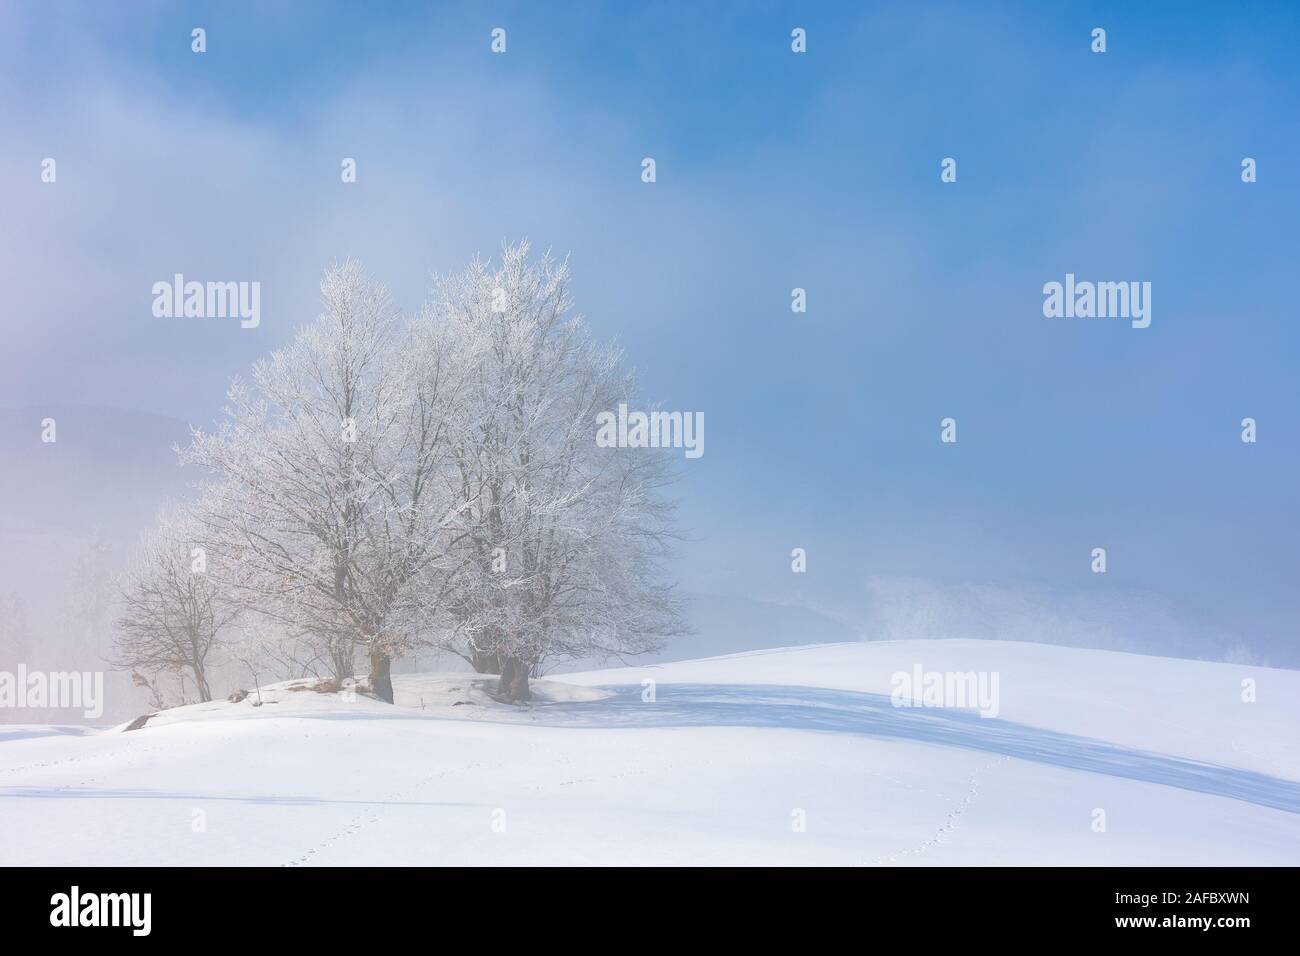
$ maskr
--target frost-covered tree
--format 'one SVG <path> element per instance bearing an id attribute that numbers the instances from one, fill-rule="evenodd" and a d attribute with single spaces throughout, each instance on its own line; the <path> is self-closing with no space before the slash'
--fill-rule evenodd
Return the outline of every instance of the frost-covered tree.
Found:
<path id="1" fill-rule="evenodd" d="M 223 587 L 243 607 L 277 621 L 323 648 L 339 681 L 351 676 L 354 648 L 368 655 L 373 693 L 392 702 L 391 659 L 423 641 L 453 649 L 482 671 L 500 674 L 500 691 L 509 699 L 527 699 L 529 674 L 550 657 L 637 653 L 681 629 L 679 606 L 665 580 L 663 563 L 671 536 L 667 459 L 658 450 L 599 448 L 595 416 L 635 397 L 619 351 L 596 344 L 571 308 L 566 267 L 547 256 L 532 264 L 526 245 L 506 247 L 499 269 L 480 262 L 440 284 L 438 294 L 415 321 L 401 322 L 386 293 L 351 262 L 328 270 L 322 286 L 324 312 L 286 347 L 255 365 L 250 382 L 232 382 L 224 421 L 214 433 L 195 432 L 180 458 L 210 475 L 200 508 L 206 546 L 220 558 Z"/>
<path id="2" fill-rule="evenodd" d="M 498 267 L 477 260 L 461 274 L 440 282 L 430 312 L 459 341 L 472 343 L 471 367 L 451 442 L 460 502 L 452 545 L 456 563 L 427 594 L 435 595 L 448 620 L 443 640 L 480 670 L 500 673 L 499 694 L 510 701 L 529 699 L 529 678 L 544 659 L 632 654 L 656 648 L 662 637 L 683 630 L 679 603 L 666 579 L 664 563 L 672 538 L 672 507 L 663 492 L 671 477 L 665 452 L 655 449 L 597 447 L 597 414 L 635 400 L 634 380 L 622 367 L 621 351 L 595 342 L 581 318 L 573 313 L 567 266 L 547 255 L 531 262 L 527 243 L 505 247 Z"/>
<path id="3" fill-rule="evenodd" d="M 372 691 L 391 703 L 390 660 L 410 646 L 429 603 L 413 591 L 438 579 L 432 567 L 447 556 L 447 536 L 460 503 L 450 499 L 442 474 L 449 460 L 447 443 L 465 363 L 457 357 L 460 345 L 438 328 L 403 327 L 386 291 L 352 262 L 329 269 L 321 286 L 324 310 L 317 321 L 300 329 L 293 343 L 254 365 L 251 382 L 236 380 L 229 389 L 225 420 L 213 434 L 195 431 L 181 461 L 198 465 L 214 476 L 202 508 L 212 547 L 222 555 L 241 603 L 323 643 L 338 681 L 351 676 L 354 647 L 368 656 Z"/>
<path id="4" fill-rule="evenodd" d="M 214 653 L 222 637 L 237 614 L 237 608 L 223 597 L 207 564 L 207 554 L 200 543 L 204 530 L 189 509 L 179 506 L 165 506 L 155 527 L 143 535 L 138 549 L 120 581 L 115 664 L 142 676 L 136 680 L 157 690 L 157 674 L 171 674 L 180 681 L 183 696 L 185 682 L 191 680 L 201 703 L 213 699 L 209 678 Z"/>

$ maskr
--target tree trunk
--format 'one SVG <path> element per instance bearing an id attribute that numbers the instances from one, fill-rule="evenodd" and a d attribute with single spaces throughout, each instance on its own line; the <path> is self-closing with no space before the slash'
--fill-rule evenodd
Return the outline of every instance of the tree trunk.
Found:
<path id="1" fill-rule="evenodd" d="M 498 684 L 497 695 L 508 702 L 523 702 L 531 699 L 531 694 L 529 686 L 529 677 L 530 665 L 515 658 L 505 658 L 502 662 L 500 677 Z"/>
<path id="2" fill-rule="evenodd" d="M 388 654 L 378 649 L 373 649 L 370 653 L 370 673 L 369 677 L 372 693 L 380 699 L 388 703 L 394 703 L 394 695 L 391 677 L 391 659 Z"/>
<path id="3" fill-rule="evenodd" d="M 193 669 L 200 702 L 210 702 L 212 698 L 211 692 L 206 678 L 206 674 L 204 668 L 201 664 L 196 663 Z"/>
<path id="4" fill-rule="evenodd" d="M 200 702 L 205 703 L 211 701 L 212 697 L 206 676 L 205 659 L 205 651 L 196 626 L 190 629 L 190 637 L 189 644 L 191 669 L 193 673 Z"/>
<path id="5" fill-rule="evenodd" d="M 478 674 L 500 674 L 502 669 L 502 663 L 498 654 L 472 650 L 470 658 L 470 663 Z"/>
<path id="6" fill-rule="evenodd" d="M 529 682 L 529 674 L 530 668 L 527 664 L 517 663 L 511 691 L 510 699 L 517 702 L 523 702 L 531 700 L 531 692 Z"/>
<path id="7" fill-rule="evenodd" d="M 497 689 L 497 696 L 508 700 L 510 687 L 513 680 L 514 670 L 514 660 L 507 658 L 501 662 L 500 673 Z"/>

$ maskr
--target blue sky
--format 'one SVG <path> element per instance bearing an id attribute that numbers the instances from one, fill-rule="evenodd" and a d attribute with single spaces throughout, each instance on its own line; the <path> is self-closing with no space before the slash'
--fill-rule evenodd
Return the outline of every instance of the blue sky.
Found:
<path id="1" fill-rule="evenodd" d="M 329 260 L 354 255 L 391 286 L 403 307 L 418 308 L 432 273 L 447 273 L 517 237 L 570 254 L 579 306 L 599 333 L 623 343 L 651 401 L 706 413 L 706 457 L 683 464 L 684 581 L 698 587 L 856 608 L 864 579 L 878 575 L 1080 593 L 1139 593 L 1243 639 L 1274 661 L 1298 664 L 1297 333 L 1294 284 L 1300 188 L 1288 164 L 1300 153 L 1300 8 L 1293 4 L 648 4 L 223 4 L 5 4 L 0 13 L 0 198 L 8 347 L 0 359 L 0 405 L 89 404 L 151 411 L 206 425 L 220 408 L 225 382 L 315 314 L 316 283 Z M 172 274 L 263 282 L 261 328 L 152 318 L 149 287 Z M 1153 283 L 1153 324 L 1043 318 L 1041 285 L 1065 276 Z M 958 419 L 958 445 L 938 442 L 940 418 Z M 808 549 L 809 574 L 790 574 L 790 548 Z M 358 159 L 359 183 L 339 183 L 341 157 Z M 1108 548 L 1109 574 L 1089 573 L 1089 552 Z M 58 184 L 38 182 L 42 157 L 58 159 Z M 1239 421 L 1258 419 L 1260 443 L 1241 444 Z M 208 29 L 208 53 L 190 53 L 191 27 Z M 808 289 L 808 314 L 788 310 L 793 286 Z M 508 53 L 489 53 L 489 30 L 507 29 Z M 942 157 L 958 159 L 958 182 L 939 183 Z M 792 27 L 808 29 L 808 53 L 790 53 Z M 641 157 L 656 157 L 659 182 L 640 182 Z M 1240 182 L 1243 156 L 1257 158 L 1259 182 Z M 1108 52 L 1090 52 L 1090 30 L 1107 29 Z"/>

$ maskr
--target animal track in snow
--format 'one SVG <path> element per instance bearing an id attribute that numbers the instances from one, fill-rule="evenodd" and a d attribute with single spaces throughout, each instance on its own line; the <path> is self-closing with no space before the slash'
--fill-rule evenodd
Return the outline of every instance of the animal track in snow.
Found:
<path id="1" fill-rule="evenodd" d="M 920 855 L 944 843 L 960 823 L 963 815 L 979 794 L 979 780 L 982 775 L 996 766 L 1009 760 L 1009 756 L 1002 757 L 976 768 L 967 779 L 967 787 L 958 803 L 945 817 L 934 836 L 913 847 L 890 854 L 884 854 L 876 857 L 872 865 L 885 865 L 899 862 L 900 858 Z"/>

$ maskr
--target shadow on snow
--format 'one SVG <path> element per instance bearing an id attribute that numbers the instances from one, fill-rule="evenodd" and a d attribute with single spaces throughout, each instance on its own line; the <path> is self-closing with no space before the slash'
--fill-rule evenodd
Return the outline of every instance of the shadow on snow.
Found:
<path id="1" fill-rule="evenodd" d="M 1291 813 L 1300 813 L 1300 784 L 1252 771 L 1124 747 L 1097 740 L 951 709 L 894 707 L 889 696 L 850 691 L 776 685 L 658 684 L 655 703 L 642 702 L 640 686 L 606 686 L 616 696 L 594 703 L 556 703 L 539 706 L 531 713 L 543 723 L 569 727 L 696 727 L 711 726 L 772 728 L 845 734 L 963 748 L 1062 768 L 1101 774 L 1238 800 Z"/>

